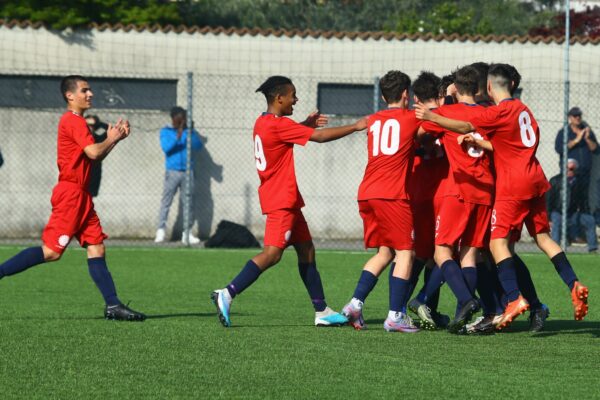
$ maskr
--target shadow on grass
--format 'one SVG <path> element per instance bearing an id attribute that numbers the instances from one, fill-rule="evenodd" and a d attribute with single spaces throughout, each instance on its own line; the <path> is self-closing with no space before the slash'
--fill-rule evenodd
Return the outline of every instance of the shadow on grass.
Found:
<path id="1" fill-rule="evenodd" d="M 160 319 L 169 318 L 190 317 L 205 317 L 207 318 L 212 317 L 216 317 L 216 313 L 214 312 L 210 312 L 212 313 L 177 313 L 165 314 L 147 315 L 147 319 Z"/>
<path id="2" fill-rule="evenodd" d="M 563 334 L 588 334 L 595 338 L 600 338 L 600 322 L 594 321 L 555 320 L 547 320 L 542 331 L 535 333 L 531 333 L 532 337 L 539 338 L 548 337 Z M 516 321 L 508 328 L 500 334 L 522 333 L 529 331 L 529 323 L 526 321 Z"/>

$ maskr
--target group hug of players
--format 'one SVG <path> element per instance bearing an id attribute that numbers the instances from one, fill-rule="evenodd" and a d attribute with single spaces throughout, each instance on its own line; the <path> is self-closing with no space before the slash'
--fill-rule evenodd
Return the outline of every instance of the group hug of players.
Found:
<path id="1" fill-rule="evenodd" d="M 381 274 L 389 266 L 389 313 L 383 325 L 386 331 L 407 332 L 445 328 L 454 334 L 489 334 L 506 328 L 520 315 L 530 309 L 530 331 L 540 331 L 549 315 L 549 308 L 539 300 L 527 267 L 513 249 L 524 224 L 540 249 L 548 256 L 570 292 L 576 321 L 587 315 L 588 288 L 580 283 L 563 250 L 551 239 L 544 195 L 550 186 L 536 157 L 540 134 L 538 125 L 530 109 L 513 95 L 520 82 L 519 72 L 512 65 L 477 63 L 461 68 L 441 79 L 430 72 L 422 72 L 412 85 L 409 76 L 399 71 L 389 71 L 378 84 L 387 108 L 347 126 L 317 129 L 327 123 L 327 118 L 315 112 L 300 124 L 289 119 L 297 99 L 294 85 L 288 77 L 278 76 L 269 77 L 257 90 L 265 95 L 269 107 L 256 121 L 253 134 L 256 165 L 260 179 L 259 195 L 262 211 L 266 216 L 264 250 L 246 263 L 242 270 L 225 288 L 214 291 L 211 296 L 222 325 L 230 327 L 230 308 L 233 299 L 255 281 L 264 271 L 278 262 L 286 246 L 293 245 L 298 255 L 299 272 L 315 308 L 315 326 L 348 325 L 364 330 L 363 306 Z M 327 306 L 319 273 L 316 267 L 314 245 L 301 209 L 304 205 L 295 177 L 293 147 L 311 142 L 327 142 L 365 129 L 368 137 L 368 163 L 358 191 L 358 209 L 363 220 L 365 248 L 377 248 L 377 253 L 366 262 L 350 302 L 338 313 Z M 458 300 L 453 320 L 437 311 L 439 289 L 446 282 Z M 410 302 L 422 270 L 425 284 Z M 409 109 L 409 92 L 412 87 L 415 109 Z M 416 323 L 406 311 L 411 310 L 419 319 Z M 481 308 L 482 316 L 468 323 Z"/>

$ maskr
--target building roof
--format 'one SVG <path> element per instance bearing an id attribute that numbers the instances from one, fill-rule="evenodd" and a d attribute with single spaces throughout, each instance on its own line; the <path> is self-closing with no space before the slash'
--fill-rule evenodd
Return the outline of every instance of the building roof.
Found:
<path id="1" fill-rule="evenodd" d="M 552 36 L 548 37 L 527 35 L 474 35 L 442 34 L 434 35 L 430 33 L 424 34 L 410 34 L 390 32 L 346 32 L 311 30 L 298 30 L 247 28 L 236 28 L 185 26 L 161 25 L 157 24 L 147 25 L 92 23 L 88 25 L 88 29 L 95 29 L 99 31 L 122 31 L 127 32 L 132 31 L 141 32 L 145 31 L 166 33 L 171 32 L 177 33 L 202 34 L 249 36 L 261 36 L 313 38 L 364 40 L 412 40 L 435 41 L 439 42 L 446 41 L 497 43 L 540 43 L 548 44 L 552 43 L 563 44 L 564 36 Z M 0 19 L 0 26 L 11 28 L 31 28 L 36 29 L 45 28 L 45 24 L 41 22 L 6 20 Z M 596 45 L 600 43 L 600 37 L 595 39 L 579 36 L 575 36 L 570 39 L 570 44 L 591 44 Z"/>

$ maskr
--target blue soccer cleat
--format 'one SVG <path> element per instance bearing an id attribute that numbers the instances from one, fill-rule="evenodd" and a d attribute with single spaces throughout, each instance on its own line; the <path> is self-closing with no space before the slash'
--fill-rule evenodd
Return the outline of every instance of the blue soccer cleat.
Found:
<path id="1" fill-rule="evenodd" d="M 225 327 L 230 327 L 231 323 L 229 313 L 232 301 L 231 295 L 227 289 L 220 289 L 212 292 L 211 297 L 212 300 L 217 309 L 218 317 L 221 323 Z"/>
<path id="2" fill-rule="evenodd" d="M 348 323 L 348 319 L 340 313 L 333 311 L 331 308 L 327 307 L 324 311 L 318 312 L 315 313 L 315 326 L 321 327 L 324 326 L 340 326 L 344 325 Z"/>

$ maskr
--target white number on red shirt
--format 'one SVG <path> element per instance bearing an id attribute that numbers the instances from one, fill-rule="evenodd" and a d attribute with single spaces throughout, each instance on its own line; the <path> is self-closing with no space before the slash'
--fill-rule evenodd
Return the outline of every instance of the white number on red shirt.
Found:
<path id="1" fill-rule="evenodd" d="M 482 156 L 484 152 L 482 148 L 473 145 L 469 145 L 467 153 L 468 152 L 469 156 L 470 156 L 474 158 L 478 158 Z M 483 140 L 483 139 L 482 135 L 477 132 L 474 132 L 470 134 L 476 139 Z"/>
<path id="2" fill-rule="evenodd" d="M 536 143 L 536 138 L 535 133 L 531 124 L 531 117 L 527 111 L 522 111 L 519 116 L 519 121 L 521 138 L 524 145 L 529 148 L 534 146 Z"/>
<path id="3" fill-rule="evenodd" d="M 385 155 L 392 155 L 396 153 L 400 146 L 400 125 L 398 121 L 394 119 L 387 119 L 382 128 L 381 121 L 377 121 L 371 125 L 370 130 L 373 136 L 373 156 L 378 156 L 380 152 Z"/>
<path id="4" fill-rule="evenodd" d="M 267 166 L 267 162 L 264 153 L 261 138 L 257 135 L 256 134 L 254 141 L 254 151 L 256 162 L 256 168 L 260 171 L 265 171 Z"/>

